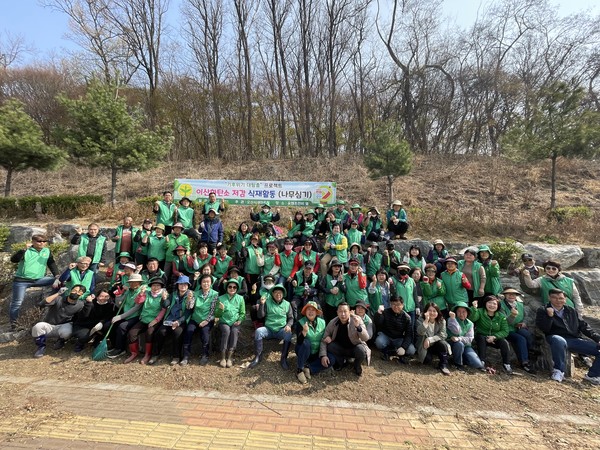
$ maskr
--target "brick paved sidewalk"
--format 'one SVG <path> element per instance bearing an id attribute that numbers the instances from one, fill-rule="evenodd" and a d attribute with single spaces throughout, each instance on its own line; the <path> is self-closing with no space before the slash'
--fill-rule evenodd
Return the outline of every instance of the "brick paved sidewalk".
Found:
<path id="1" fill-rule="evenodd" d="M 433 410 L 406 411 L 372 404 L 361 404 L 269 396 L 233 395 L 202 391 L 168 391 L 158 388 L 129 385 L 90 383 L 72 383 L 60 380 L 0 377 L 0 385 L 15 385 L 15 396 L 37 399 L 47 405 L 42 413 L 35 410 L 30 414 L 13 414 L 9 411 L 0 418 L 0 448 L 99 448 L 135 448 L 214 449 L 251 448 L 264 449 L 385 449 L 433 447 L 442 448 L 552 448 L 556 445 L 569 445 L 575 448 L 600 448 L 600 436 L 592 431 L 597 429 L 597 422 L 590 417 L 572 416 L 511 415 L 491 412 L 467 415 Z"/>

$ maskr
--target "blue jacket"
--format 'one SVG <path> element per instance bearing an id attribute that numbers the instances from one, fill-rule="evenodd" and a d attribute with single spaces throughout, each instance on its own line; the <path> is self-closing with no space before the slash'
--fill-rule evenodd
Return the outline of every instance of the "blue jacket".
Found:
<path id="1" fill-rule="evenodd" d="M 223 242 L 224 231 L 222 223 L 219 218 L 214 218 L 213 220 L 206 218 L 202 223 L 204 226 L 200 228 L 201 234 L 201 242 L 214 243 Z"/>

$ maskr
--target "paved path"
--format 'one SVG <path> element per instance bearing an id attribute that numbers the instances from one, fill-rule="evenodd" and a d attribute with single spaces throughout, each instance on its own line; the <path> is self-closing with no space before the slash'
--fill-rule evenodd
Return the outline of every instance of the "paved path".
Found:
<path id="1" fill-rule="evenodd" d="M 4 411 L 0 419 L 0 448 L 84 449 L 149 448 L 198 449 L 327 449 L 468 448 L 554 448 L 558 446 L 569 446 L 573 448 L 600 448 L 597 419 L 579 416 L 552 416 L 530 415 L 521 417 L 491 412 L 466 415 L 434 410 L 407 411 L 375 405 L 267 396 L 233 395 L 202 391 L 167 391 L 159 388 L 130 385 L 90 383 L 71 383 L 66 380 L 0 377 L 3 392 L 31 402 L 31 410 Z M 560 432 L 552 433 L 559 426 Z"/>

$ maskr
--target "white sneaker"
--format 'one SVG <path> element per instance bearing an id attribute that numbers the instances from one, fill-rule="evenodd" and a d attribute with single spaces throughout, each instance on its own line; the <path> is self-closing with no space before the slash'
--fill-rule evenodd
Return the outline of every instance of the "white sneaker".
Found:
<path id="1" fill-rule="evenodd" d="M 510 374 L 514 373 L 513 372 L 512 368 L 510 364 L 503 364 L 503 368 L 505 372 L 505 373 Z"/>
<path id="2" fill-rule="evenodd" d="M 600 385 L 600 376 L 596 377 L 592 377 L 587 374 L 582 378 L 585 380 L 595 385 Z"/>
<path id="3" fill-rule="evenodd" d="M 561 382 L 563 381 L 564 377 L 564 373 L 561 371 L 557 369 L 554 369 L 551 376 L 551 379 L 560 383 Z"/>

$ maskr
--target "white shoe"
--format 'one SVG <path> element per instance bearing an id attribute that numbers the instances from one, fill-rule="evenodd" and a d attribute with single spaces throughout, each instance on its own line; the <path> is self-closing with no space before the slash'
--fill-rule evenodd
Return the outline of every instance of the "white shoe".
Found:
<path id="1" fill-rule="evenodd" d="M 512 368 L 510 364 L 503 364 L 503 368 L 505 372 L 505 373 L 510 374 L 514 373 L 513 372 Z"/>
<path id="2" fill-rule="evenodd" d="M 600 385 L 600 376 L 596 377 L 592 377 L 587 374 L 582 378 L 585 380 L 595 385 Z"/>
<path id="3" fill-rule="evenodd" d="M 551 379 L 560 383 L 561 382 L 563 381 L 564 377 L 564 373 L 561 371 L 557 369 L 554 369 L 551 376 Z"/>

